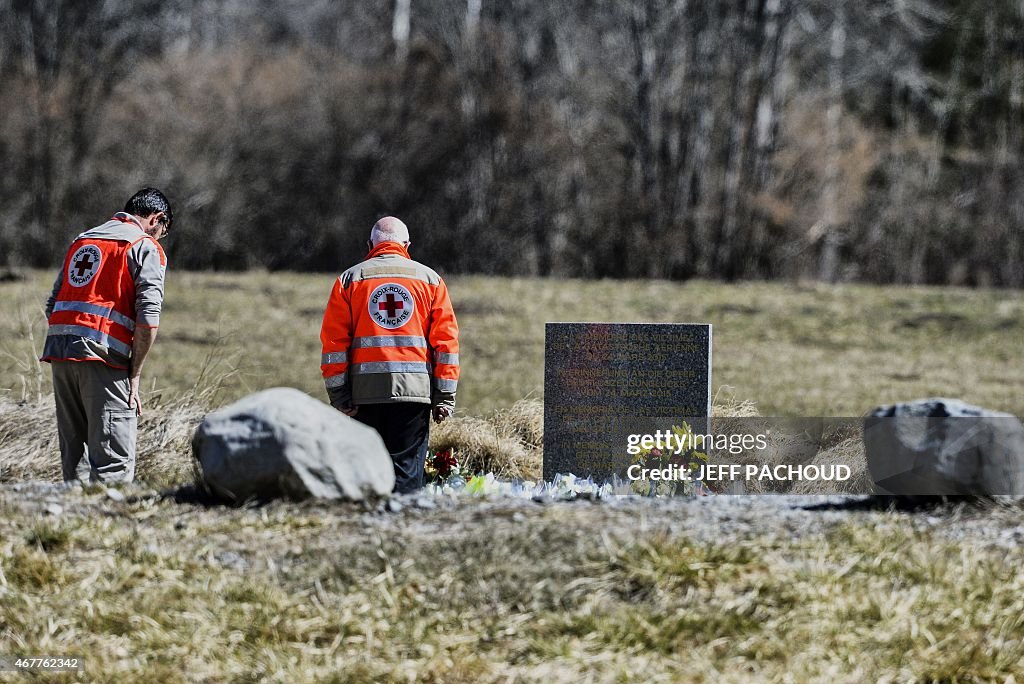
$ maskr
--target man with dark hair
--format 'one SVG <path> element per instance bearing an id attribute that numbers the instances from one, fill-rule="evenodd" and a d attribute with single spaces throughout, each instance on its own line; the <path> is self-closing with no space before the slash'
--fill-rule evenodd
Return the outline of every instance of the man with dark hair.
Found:
<path id="1" fill-rule="evenodd" d="M 147 187 L 139 191 L 129 199 L 124 208 L 124 212 L 139 217 L 149 217 L 160 213 L 164 215 L 165 234 L 173 220 L 171 209 L 166 197 L 157 189 Z"/>
<path id="2" fill-rule="evenodd" d="M 408 227 L 396 217 L 380 218 L 371 231 L 367 259 L 344 272 L 335 282 L 326 308 L 321 331 L 322 351 L 321 368 L 330 402 L 335 408 L 378 430 L 391 455 L 396 475 L 395 492 L 404 493 L 423 487 L 430 416 L 439 424 L 453 414 L 459 370 L 459 330 L 446 285 L 435 271 L 411 259 L 408 250 L 410 244 Z"/>
<path id="3" fill-rule="evenodd" d="M 171 230 L 172 214 L 167 198 L 155 188 L 144 188 L 130 198 L 124 208 L 108 221 L 77 236 L 69 248 L 46 305 L 49 326 L 41 360 L 51 363 L 64 481 L 77 481 L 77 469 L 84 455 L 88 457 L 91 481 L 130 482 L 134 479 L 137 418 L 141 413 L 140 383 L 143 364 L 155 340 L 163 301 L 166 257 L 158 242 Z"/>

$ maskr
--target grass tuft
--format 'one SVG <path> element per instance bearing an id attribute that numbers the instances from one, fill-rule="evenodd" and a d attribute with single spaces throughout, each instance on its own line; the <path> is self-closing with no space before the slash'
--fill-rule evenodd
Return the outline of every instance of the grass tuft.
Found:
<path id="1" fill-rule="evenodd" d="M 429 446 L 431 453 L 451 448 L 459 460 L 463 472 L 468 474 L 492 472 L 499 477 L 510 479 L 538 480 L 541 476 L 543 439 L 543 404 L 536 400 L 520 400 L 510 408 L 496 413 L 488 419 L 457 416 L 437 426 L 432 426 Z"/>
<path id="2" fill-rule="evenodd" d="M 29 531 L 25 536 L 26 543 L 43 551 L 48 552 L 65 549 L 71 538 L 71 532 L 67 526 L 55 523 L 44 519 L 34 523 Z"/>
<path id="3" fill-rule="evenodd" d="M 24 546 L 16 546 L 9 553 L 5 553 L 3 561 L 3 576 L 11 586 L 28 592 L 57 588 L 65 583 L 65 575 L 61 562 L 55 560 L 45 551 Z"/>

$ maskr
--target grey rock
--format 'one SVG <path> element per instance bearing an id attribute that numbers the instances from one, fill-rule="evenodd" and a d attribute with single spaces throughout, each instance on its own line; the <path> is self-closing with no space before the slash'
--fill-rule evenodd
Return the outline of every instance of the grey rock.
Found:
<path id="1" fill-rule="evenodd" d="M 934 398 L 878 407 L 865 418 L 864 438 L 868 470 L 880 493 L 919 496 L 1024 494 L 1024 426 L 1012 415 L 970 405 L 955 399 Z"/>
<path id="2" fill-rule="evenodd" d="M 126 499 L 126 495 L 122 492 L 116 489 L 108 488 L 105 492 L 106 496 L 111 500 L 117 502 L 124 502 Z"/>
<path id="3" fill-rule="evenodd" d="M 296 389 L 274 388 L 251 395 L 208 415 L 197 429 L 191 444 L 205 485 L 217 495 L 236 501 L 282 497 L 294 499 L 314 498 L 356 501 L 388 495 L 394 486 L 394 471 L 390 455 L 376 431 Z"/>
<path id="4" fill-rule="evenodd" d="M 48 514 L 52 516 L 60 516 L 63 512 L 63 507 L 59 504 L 54 502 L 50 502 L 46 504 L 44 511 Z"/>
<path id="5" fill-rule="evenodd" d="M 221 566 L 240 571 L 247 569 L 248 563 L 245 558 L 238 553 L 233 551 L 224 551 L 215 555 L 215 559 Z"/>

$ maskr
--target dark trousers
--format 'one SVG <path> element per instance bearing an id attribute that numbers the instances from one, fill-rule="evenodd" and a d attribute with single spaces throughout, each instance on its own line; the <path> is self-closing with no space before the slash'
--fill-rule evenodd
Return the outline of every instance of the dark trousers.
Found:
<path id="1" fill-rule="evenodd" d="M 384 404 L 359 404 L 355 419 L 377 430 L 381 437 L 393 460 L 396 479 L 394 491 L 398 493 L 406 493 L 423 487 L 425 458 L 428 447 L 429 426 L 431 411 L 430 405 L 423 403 L 397 402 Z"/>

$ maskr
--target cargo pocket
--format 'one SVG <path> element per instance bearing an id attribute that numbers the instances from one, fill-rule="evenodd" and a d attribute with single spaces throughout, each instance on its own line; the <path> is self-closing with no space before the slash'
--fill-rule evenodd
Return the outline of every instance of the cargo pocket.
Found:
<path id="1" fill-rule="evenodd" d="M 134 409 L 116 408 L 104 411 L 102 453 L 93 461 L 102 479 L 114 481 L 124 479 L 130 482 L 134 475 L 135 459 L 135 445 L 137 433 L 137 417 Z"/>

